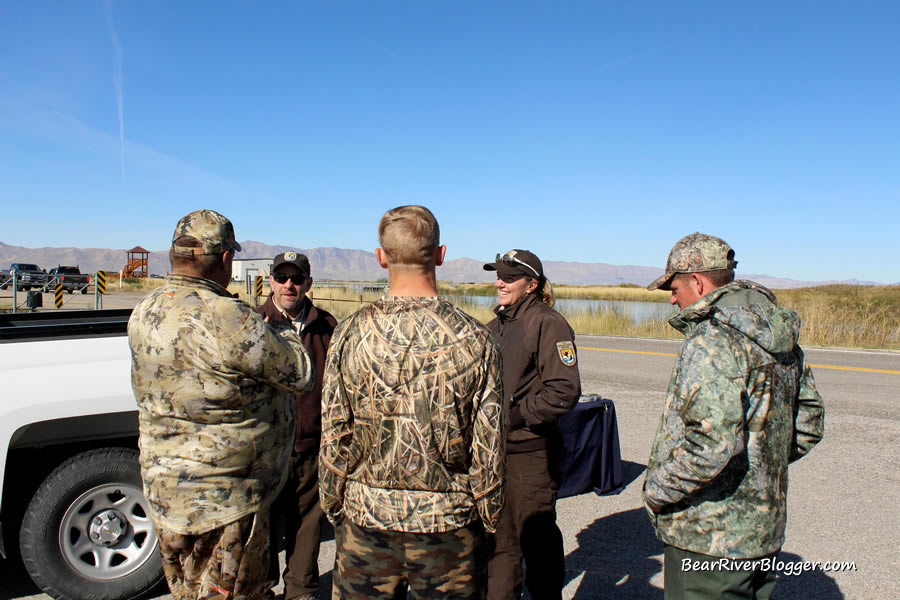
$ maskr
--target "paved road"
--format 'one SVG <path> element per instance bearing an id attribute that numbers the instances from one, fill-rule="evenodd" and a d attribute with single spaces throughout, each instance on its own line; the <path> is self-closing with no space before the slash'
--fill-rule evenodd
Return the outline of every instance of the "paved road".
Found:
<path id="1" fill-rule="evenodd" d="M 900 496 L 900 397 L 900 353 L 858 352 L 808 349 L 807 360 L 812 363 L 819 388 L 826 401 L 826 438 L 810 455 L 792 466 L 787 542 L 779 559 L 786 561 L 853 561 L 857 570 L 846 572 L 810 571 L 780 578 L 775 594 L 781 598 L 828 600 L 843 598 L 900 598 L 900 582 L 895 571 L 900 564 L 896 540 L 900 520 L 892 502 Z M 578 336 L 579 362 L 585 392 L 598 393 L 616 402 L 622 453 L 628 486 L 620 495 L 608 497 L 586 495 L 559 502 L 559 520 L 565 536 L 568 576 L 564 597 L 585 600 L 596 598 L 662 598 L 662 548 L 655 539 L 640 502 L 641 477 L 664 398 L 664 391 L 679 342 L 593 336 Z M 0 597 L 47 600 L 9 560 L 0 564 Z M 335 542 L 329 540 L 323 544 L 322 572 L 330 571 Z"/>

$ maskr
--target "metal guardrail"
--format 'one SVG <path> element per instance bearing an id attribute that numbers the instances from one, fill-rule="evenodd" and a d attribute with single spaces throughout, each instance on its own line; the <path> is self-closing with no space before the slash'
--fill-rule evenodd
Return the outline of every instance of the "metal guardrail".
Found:
<path id="1" fill-rule="evenodd" d="M 350 289 L 356 291 L 381 291 L 387 289 L 389 286 L 388 282 L 376 281 L 378 282 L 368 281 L 342 280 L 328 280 L 316 279 L 314 283 L 314 287 L 321 288 L 339 288 Z"/>
<path id="2" fill-rule="evenodd" d="M 306 294 L 313 300 L 316 288 L 346 289 L 358 293 L 358 298 L 319 298 L 323 302 L 347 302 L 356 303 L 361 306 L 367 303 L 363 294 L 367 292 L 384 292 L 390 285 L 386 282 L 338 280 L 316 280 L 314 288 Z M 0 286 L 7 286 L 12 287 L 12 306 L 11 311 L 14 315 L 23 309 L 33 312 L 39 307 L 43 308 L 43 301 L 37 306 L 30 305 L 27 294 L 25 301 L 20 303 L 18 298 L 19 286 L 17 274 L 14 269 L 5 279 L 0 279 Z M 90 276 L 90 281 L 80 287 L 76 287 L 74 291 L 85 293 L 88 288 L 94 286 L 94 310 L 102 310 L 102 298 L 105 291 L 99 290 L 98 285 L 100 281 L 99 272 L 84 274 Z M 264 295 L 268 293 L 268 277 L 262 278 L 263 286 L 254 286 L 256 282 L 248 278 L 247 283 L 248 296 L 253 304 L 258 304 Z M 61 283 L 59 275 L 48 278 L 39 288 L 38 293 L 54 293 L 57 285 Z M 55 309 L 61 308 L 73 298 L 69 297 L 62 301 Z"/>
<path id="3" fill-rule="evenodd" d="M 33 294 L 53 293 L 56 285 L 60 283 L 60 276 L 48 277 L 42 284 L 19 282 L 17 270 L 13 269 L 9 275 L 0 280 L 0 288 L 12 288 L 12 303 L 11 312 L 16 315 L 22 308 L 33 312 L 38 308 L 43 306 L 42 296 L 38 299 L 39 303 L 35 304 Z M 84 274 L 89 276 L 89 281 L 80 287 L 74 289 L 84 295 L 90 286 L 94 285 L 94 310 L 102 309 L 102 295 L 106 291 L 97 291 L 98 272 Z M 19 298 L 20 287 L 37 288 L 36 290 L 20 290 L 26 292 L 24 301 L 20 303 Z"/>

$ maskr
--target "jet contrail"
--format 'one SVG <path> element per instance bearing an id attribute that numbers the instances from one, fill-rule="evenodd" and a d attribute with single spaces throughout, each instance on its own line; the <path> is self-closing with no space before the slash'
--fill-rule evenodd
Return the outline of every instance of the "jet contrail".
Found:
<path id="1" fill-rule="evenodd" d="M 114 72 L 113 83 L 116 97 L 119 127 L 120 157 L 120 165 L 122 181 L 124 184 L 126 180 L 125 153 L 125 139 L 124 132 L 125 128 L 124 115 L 123 70 L 122 48 L 119 42 L 112 16 L 112 8 L 110 0 L 105 1 L 107 25 L 114 51 Z"/>

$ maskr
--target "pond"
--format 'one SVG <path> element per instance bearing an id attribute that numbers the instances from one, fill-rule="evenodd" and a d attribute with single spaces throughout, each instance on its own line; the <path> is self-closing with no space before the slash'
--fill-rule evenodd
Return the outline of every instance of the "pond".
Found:
<path id="1" fill-rule="evenodd" d="M 557 298 L 555 308 L 560 312 L 568 315 L 591 312 L 612 311 L 628 316 L 637 324 L 647 320 L 666 320 L 677 312 L 677 307 L 666 303 L 631 301 L 618 301 Z M 478 306 L 494 307 L 496 303 L 496 296 L 481 296 L 460 295 L 445 297 L 450 300 L 456 300 Z"/>

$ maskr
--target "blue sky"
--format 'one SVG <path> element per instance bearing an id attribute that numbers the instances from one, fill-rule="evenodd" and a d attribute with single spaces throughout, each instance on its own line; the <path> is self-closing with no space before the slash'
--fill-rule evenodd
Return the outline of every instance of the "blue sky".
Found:
<path id="1" fill-rule="evenodd" d="M 166 249 L 177 218 L 195 208 L 214 208 L 234 220 L 238 238 L 303 247 L 375 248 L 377 221 L 386 209 L 403 204 L 424 204 L 436 212 L 450 257 L 485 259 L 513 247 L 529 248 L 544 259 L 662 266 L 674 241 L 696 230 L 721 236 L 736 249 L 740 272 L 813 280 L 856 278 L 881 282 L 900 281 L 900 2 L 382 2 L 58 1 L 0 3 L 0 241 L 13 245 Z"/>

